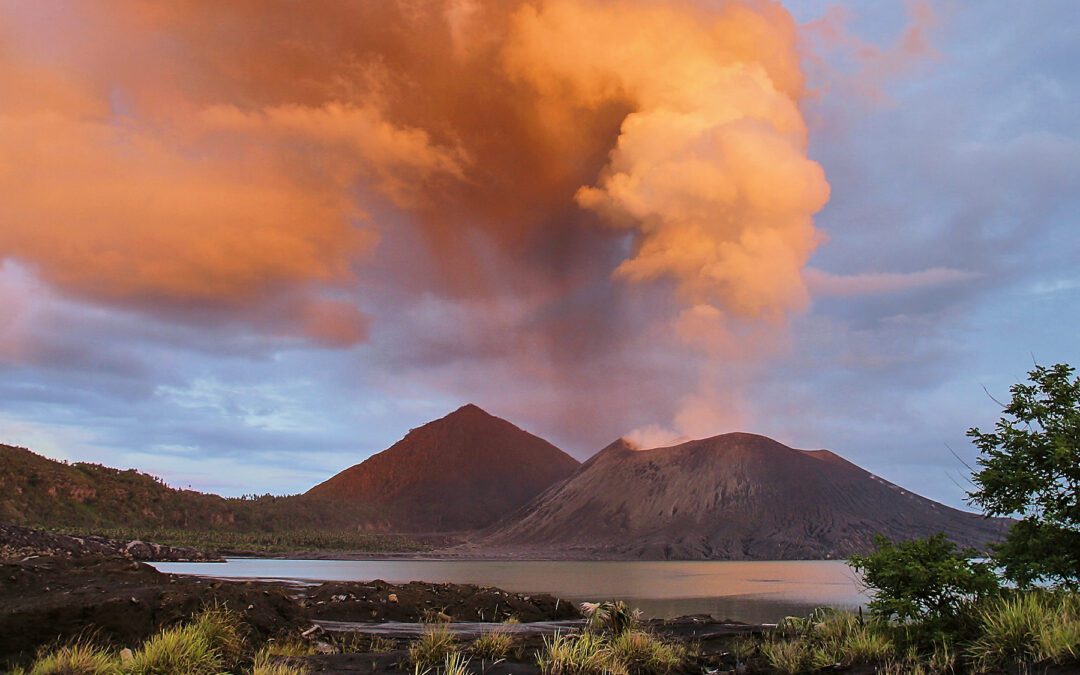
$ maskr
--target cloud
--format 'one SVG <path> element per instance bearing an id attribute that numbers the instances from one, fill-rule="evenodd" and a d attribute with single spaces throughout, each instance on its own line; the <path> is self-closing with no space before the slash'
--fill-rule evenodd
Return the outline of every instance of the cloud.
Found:
<path id="1" fill-rule="evenodd" d="M 887 273 L 879 272 L 848 275 L 838 275 L 814 268 L 808 268 L 805 274 L 811 293 L 815 295 L 838 297 L 847 297 L 896 293 L 928 289 L 946 285 L 957 284 L 979 278 L 979 273 L 947 268 L 935 268 L 909 273 Z"/>

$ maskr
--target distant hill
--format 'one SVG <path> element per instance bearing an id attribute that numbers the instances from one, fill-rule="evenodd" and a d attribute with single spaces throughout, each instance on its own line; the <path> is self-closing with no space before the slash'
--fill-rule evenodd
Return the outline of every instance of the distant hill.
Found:
<path id="1" fill-rule="evenodd" d="M 297 497 L 262 497 L 254 499 L 230 499 L 211 494 L 169 487 L 159 479 L 132 469 L 120 470 L 90 463 L 68 463 L 51 460 L 23 448 L 0 444 L 0 521 L 26 526 L 72 528 L 83 530 L 104 529 L 147 530 L 152 529 L 248 531 L 254 532 L 326 527 L 347 527 L 351 521 L 370 518 L 371 514 L 360 508 L 327 509 L 323 504 L 310 504 Z"/>
<path id="2" fill-rule="evenodd" d="M 795 450 L 758 434 L 733 433 L 665 448 L 639 451 L 621 439 L 587 461 L 571 478 L 547 491 L 477 544 L 480 548 L 531 550 L 541 555 L 660 559 L 805 559 L 840 558 L 870 549 L 876 532 L 897 540 L 944 532 L 958 544 L 982 549 L 1003 535 L 1007 521 L 990 520 L 928 500 L 871 474 L 831 452 Z"/>
<path id="3" fill-rule="evenodd" d="M 304 498 L 342 504 L 359 505 L 380 516 L 370 524 L 373 529 L 419 532 L 437 532 L 474 530 L 490 525 L 573 473 L 580 466 L 577 461 L 550 443 L 470 404 L 413 430 L 389 448 L 338 474 L 307 492 Z"/>

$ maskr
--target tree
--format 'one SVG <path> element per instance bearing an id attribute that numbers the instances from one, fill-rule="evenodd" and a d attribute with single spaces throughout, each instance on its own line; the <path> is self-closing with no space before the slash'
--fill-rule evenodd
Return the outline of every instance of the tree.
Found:
<path id="1" fill-rule="evenodd" d="M 998 590 L 998 581 L 990 564 L 972 559 L 978 552 L 959 549 L 941 533 L 927 538 L 893 543 L 879 534 L 875 539 L 876 550 L 865 556 L 853 556 L 849 562 L 873 593 L 869 606 L 872 613 L 887 620 L 895 619 L 902 622 L 921 622 L 926 628 L 950 630 L 963 615 L 967 605 Z"/>
<path id="2" fill-rule="evenodd" d="M 1080 586 L 1080 378 L 1073 377 L 1074 369 L 1065 363 L 1050 367 L 1036 366 L 1029 374 L 1029 382 L 1013 385 L 1011 402 L 1005 406 L 993 433 L 984 433 L 975 427 L 967 432 L 981 452 L 977 463 L 982 467 L 972 478 L 976 488 L 969 496 L 987 515 L 1020 517 L 1020 521 L 1012 527 L 1004 543 L 995 549 L 994 558 L 1001 565 L 1004 576 L 1022 586 L 1045 582 L 1073 588 Z"/>

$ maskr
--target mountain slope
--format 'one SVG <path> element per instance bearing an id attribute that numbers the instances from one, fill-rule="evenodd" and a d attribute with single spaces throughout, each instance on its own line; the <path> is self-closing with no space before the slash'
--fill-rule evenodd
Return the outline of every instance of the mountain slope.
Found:
<path id="1" fill-rule="evenodd" d="M 23 448 L 0 444 L 0 521 L 26 526 L 68 528 L 96 531 L 104 529 L 145 530 L 167 529 L 260 532 L 278 532 L 300 529 L 347 528 L 350 524 L 373 516 L 361 507 L 308 503 L 297 496 L 284 497 L 264 496 L 253 499 L 224 498 L 217 495 L 173 488 L 153 476 L 132 469 L 120 470 L 96 464 L 57 462 Z"/>
<path id="2" fill-rule="evenodd" d="M 943 532 L 959 544 L 981 548 L 1001 536 L 1006 525 L 927 500 L 873 475 L 828 451 L 798 451 L 760 435 L 733 433 L 665 448 L 638 451 L 621 439 L 586 462 L 572 477 L 543 494 L 478 544 L 480 548 L 511 548 L 553 551 L 572 557 L 715 559 L 807 559 L 843 557 L 870 549 L 875 532 L 897 540 Z"/>
<path id="3" fill-rule="evenodd" d="M 548 442 L 469 404 L 444 417 L 412 430 L 403 439 L 387 449 L 317 485 L 305 494 L 305 499 L 364 505 L 382 515 L 369 525 L 372 529 L 410 531 L 460 531 L 486 527 L 523 505 L 543 491 L 573 473 L 579 465 L 577 461 Z"/>

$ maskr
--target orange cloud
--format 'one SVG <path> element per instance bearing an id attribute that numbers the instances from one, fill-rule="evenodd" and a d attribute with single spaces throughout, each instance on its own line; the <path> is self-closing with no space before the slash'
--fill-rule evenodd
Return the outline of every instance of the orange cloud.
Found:
<path id="1" fill-rule="evenodd" d="M 780 3 L 769 0 L 727 0 L 705 7 L 695 2 L 548 0 L 402 0 L 373 3 L 218 2 L 150 3 L 133 0 L 71 8 L 47 2 L 4 9 L 7 30 L 0 58 L 0 202 L 4 203 L 0 257 L 19 260 L 64 294 L 141 309 L 228 308 L 260 329 L 277 310 L 288 311 L 274 332 L 306 334 L 325 344 L 346 345 L 365 338 L 368 321 L 337 292 L 358 285 L 356 272 L 390 228 L 416 227 L 427 248 L 410 254 L 438 294 L 485 296 L 492 291 L 552 284 L 554 298 L 586 269 L 636 285 L 674 279 L 679 306 L 712 306 L 721 317 L 778 319 L 808 302 L 802 269 L 820 239 L 811 219 L 829 197 L 821 167 L 806 157 L 806 128 L 799 107 L 804 92 L 795 25 Z M 611 253 L 628 237 L 634 250 L 620 262 Z"/>

